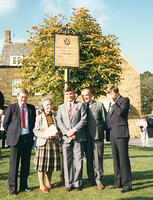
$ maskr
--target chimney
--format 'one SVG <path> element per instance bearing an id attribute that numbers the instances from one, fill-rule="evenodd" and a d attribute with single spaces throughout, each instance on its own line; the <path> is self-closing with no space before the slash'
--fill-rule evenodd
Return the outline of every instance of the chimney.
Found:
<path id="1" fill-rule="evenodd" d="M 11 43 L 11 31 L 9 30 L 5 30 L 5 43 Z"/>

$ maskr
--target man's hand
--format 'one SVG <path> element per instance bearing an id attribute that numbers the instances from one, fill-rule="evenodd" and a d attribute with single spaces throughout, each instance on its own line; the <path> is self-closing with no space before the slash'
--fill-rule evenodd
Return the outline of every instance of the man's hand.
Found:
<path id="1" fill-rule="evenodd" d="M 75 135 L 75 130 L 73 129 L 71 129 L 66 133 L 67 137 L 70 137 Z"/>
<path id="2" fill-rule="evenodd" d="M 76 135 L 74 135 L 70 137 L 70 139 L 75 140 L 76 139 Z"/>
<path id="3" fill-rule="evenodd" d="M 4 112 L 1 108 L 0 111 L 0 115 L 4 115 Z"/>

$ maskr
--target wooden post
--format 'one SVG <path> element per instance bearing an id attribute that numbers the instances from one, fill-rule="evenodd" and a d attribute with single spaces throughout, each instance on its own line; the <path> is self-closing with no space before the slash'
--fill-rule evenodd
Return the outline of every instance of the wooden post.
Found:
<path id="1" fill-rule="evenodd" d="M 69 68 L 66 68 L 65 71 L 65 87 L 64 85 L 65 89 L 69 86 L 70 76 L 70 72 Z M 60 178 L 63 185 L 64 183 L 64 173 L 63 160 L 62 147 L 61 148 L 61 171 Z M 65 101 L 65 95 L 64 97 L 64 103 Z"/>
<path id="2" fill-rule="evenodd" d="M 66 68 L 65 71 L 65 89 L 69 86 L 70 76 L 70 72 L 69 68 Z"/>

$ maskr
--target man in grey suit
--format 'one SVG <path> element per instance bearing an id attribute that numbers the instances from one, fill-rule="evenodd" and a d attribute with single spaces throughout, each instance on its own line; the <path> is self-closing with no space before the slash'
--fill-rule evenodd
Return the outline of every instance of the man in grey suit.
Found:
<path id="1" fill-rule="evenodd" d="M 108 95 L 110 103 L 110 104 L 107 116 L 107 125 L 110 131 L 110 140 L 112 149 L 113 161 L 114 168 L 115 180 L 113 187 L 110 188 L 113 189 L 122 187 L 121 193 L 124 193 L 132 190 L 132 186 L 131 169 L 129 157 L 128 152 L 129 132 L 128 125 L 128 115 L 130 107 L 130 103 L 129 98 L 125 97 L 123 97 L 120 95 L 118 87 L 111 85 L 107 90 Z"/>
<path id="2" fill-rule="evenodd" d="M 82 182 L 83 160 L 83 143 L 86 139 L 85 131 L 84 129 L 85 127 L 87 114 L 86 113 L 85 104 L 80 102 L 75 101 L 75 95 L 74 91 L 71 87 L 67 87 L 64 91 L 65 98 L 66 102 L 58 107 L 57 120 L 57 124 L 62 134 L 62 146 L 63 154 L 64 174 L 66 190 L 67 192 L 71 191 L 75 186 L 76 190 L 82 190 Z M 74 152 L 75 164 L 75 173 L 74 175 L 73 168 L 73 154 Z"/>
<path id="3" fill-rule="evenodd" d="M 97 188 L 101 190 L 104 189 L 103 180 L 103 162 L 104 142 L 104 131 L 106 127 L 106 112 L 102 102 L 94 101 L 92 98 L 92 94 L 89 89 L 86 88 L 81 91 L 81 93 L 83 100 L 86 104 L 87 110 L 87 125 L 86 129 L 87 141 L 85 145 L 85 152 L 87 160 L 87 171 L 89 182 L 87 185 L 89 186 L 93 185 L 96 180 Z M 96 177 L 94 177 L 94 171 L 93 160 L 95 165 L 96 173 Z"/>

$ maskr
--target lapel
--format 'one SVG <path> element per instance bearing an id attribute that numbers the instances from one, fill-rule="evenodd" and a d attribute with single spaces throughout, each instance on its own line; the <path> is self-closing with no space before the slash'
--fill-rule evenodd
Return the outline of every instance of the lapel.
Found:
<path id="1" fill-rule="evenodd" d="M 66 102 L 63 106 L 64 115 L 65 119 L 64 119 L 67 123 L 68 126 L 71 127 L 70 121 L 68 113 L 68 107 Z"/>
<path id="2" fill-rule="evenodd" d="M 21 117 L 19 105 L 17 102 L 15 106 L 16 108 L 17 118 L 20 122 L 21 121 Z"/>
<path id="3" fill-rule="evenodd" d="M 48 127 L 47 121 L 44 113 L 42 113 L 42 125 L 44 129 Z"/>
<path id="4" fill-rule="evenodd" d="M 77 111 L 78 104 L 75 100 L 73 103 L 72 110 L 71 119 L 70 117 L 69 121 L 73 121 L 72 120 L 75 115 L 76 110 Z"/>
<path id="5" fill-rule="evenodd" d="M 97 107 L 97 102 L 93 100 L 92 101 L 92 102 L 90 106 L 89 107 L 89 115 L 90 113 L 90 109 L 93 113 L 96 109 Z"/>
<path id="6" fill-rule="evenodd" d="M 68 107 L 66 102 L 63 106 L 64 108 L 65 118 L 66 116 L 67 121 L 69 121 L 68 111 Z"/>
<path id="7" fill-rule="evenodd" d="M 122 100 L 122 96 L 121 95 L 117 101 L 117 102 L 119 106 Z M 114 111 L 113 107 L 110 112 L 109 110 L 109 116 L 111 117 L 113 115 Z M 109 109 L 110 111 L 110 107 L 109 105 Z"/>
<path id="8" fill-rule="evenodd" d="M 31 120 L 30 121 L 31 117 L 31 110 L 29 104 L 26 103 L 27 108 L 28 112 L 28 125 L 31 123 L 29 123 Z"/>

